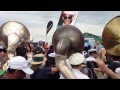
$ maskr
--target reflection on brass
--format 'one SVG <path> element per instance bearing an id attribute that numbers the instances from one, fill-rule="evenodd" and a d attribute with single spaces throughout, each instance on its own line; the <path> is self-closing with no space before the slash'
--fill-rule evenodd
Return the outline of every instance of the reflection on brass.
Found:
<path id="1" fill-rule="evenodd" d="M 55 50 L 56 56 L 55 58 L 56 64 L 58 68 L 63 75 L 66 79 L 75 79 L 75 77 L 72 72 L 70 68 L 68 67 L 66 63 L 66 59 L 72 54 L 78 52 L 82 53 L 82 51 L 84 48 L 84 38 L 80 30 L 77 28 L 71 25 L 65 25 L 63 26 L 62 26 L 56 30 L 53 36 L 52 41 L 53 46 Z"/>
<path id="2" fill-rule="evenodd" d="M 112 55 L 119 56 L 120 56 L 120 16 L 118 16 L 114 18 L 107 23 L 103 31 L 102 38 L 102 42 L 104 46 L 107 51 L 107 53 Z"/>
<path id="3" fill-rule="evenodd" d="M 21 42 L 21 40 L 29 41 L 30 39 L 30 35 L 28 29 L 22 24 L 18 22 L 14 21 L 10 21 L 5 23 L 0 27 L 0 43 L 3 47 L 7 48 L 8 54 L 9 59 L 10 57 L 14 56 L 16 47 L 19 42 Z"/>

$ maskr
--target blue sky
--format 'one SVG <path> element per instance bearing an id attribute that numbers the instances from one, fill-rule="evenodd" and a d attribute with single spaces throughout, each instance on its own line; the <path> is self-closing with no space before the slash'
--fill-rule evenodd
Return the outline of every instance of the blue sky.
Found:
<path id="1" fill-rule="evenodd" d="M 61 12 L 62 11 L 0 11 L 0 25 L 1 25 L 6 22 L 9 21 L 17 21 L 23 24 L 27 27 L 29 31 L 31 36 L 32 36 L 34 41 L 45 40 L 45 35 L 47 24 L 49 21 L 53 21 L 53 27 L 50 31 L 47 36 L 47 40 L 50 44 L 51 42 L 53 33 L 55 32 L 59 19 Z M 120 11 L 79 11 L 78 17 L 76 22 L 75 26 L 80 29 L 82 33 L 86 32 L 101 36 L 102 36 L 102 33 L 106 23 L 116 16 L 120 15 Z"/>

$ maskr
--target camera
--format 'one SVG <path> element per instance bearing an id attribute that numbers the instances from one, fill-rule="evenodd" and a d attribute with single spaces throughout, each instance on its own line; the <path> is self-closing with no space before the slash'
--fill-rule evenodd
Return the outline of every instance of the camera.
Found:
<path id="1" fill-rule="evenodd" d="M 98 66 L 96 62 L 92 61 L 87 61 L 87 63 L 86 63 L 88 68 L 98 68 Z"/>

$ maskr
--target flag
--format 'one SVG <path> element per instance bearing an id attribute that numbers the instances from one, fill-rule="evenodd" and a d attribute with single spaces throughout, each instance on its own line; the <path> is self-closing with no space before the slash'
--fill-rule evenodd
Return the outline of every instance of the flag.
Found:
<path id="1" fill-rule="evenodd" d="M 53 22 L 51 21 L 49 21 L 47 25 L 46 36 L 51 29 L 53 25 Z"/>

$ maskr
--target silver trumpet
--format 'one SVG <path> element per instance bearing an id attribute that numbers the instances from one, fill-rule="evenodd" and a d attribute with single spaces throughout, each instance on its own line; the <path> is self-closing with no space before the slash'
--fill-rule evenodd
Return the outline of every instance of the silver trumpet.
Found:
<path id="1" fill-rule="evenodd" d="M 14 56 L 15 55 L 15 51 L 18 44 L 22 41 L 24 41 L 29 42 L 30 40 L 30 34 L 27 28 L 22 24 L 16 21 L 11 21 L 4 23 L 0 28 L 0 43 L 3 47 L 7 49 L 8 57 L 10 58 Z"/>
<path id="2" fill-rule="evenodd" d="M 56 30 L 53 36 L 52 41 L 53 46 L 55 50 L 56 55 L 55 58 L 56 66 L 57 66 L 59 70 L 66 79 L 75 79 L 75 77 L 71 70 L 67 65 L 66 63 L 66 59 L 70 57 L 71 55 L 72 54 L 77 52 L 82 53 L 82 51 L 84 48 L 84 38 L 80 30 L 77 28 L 71 25 L 66 25 L 62 26 Z"/>

